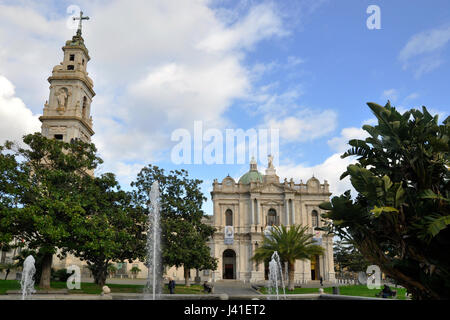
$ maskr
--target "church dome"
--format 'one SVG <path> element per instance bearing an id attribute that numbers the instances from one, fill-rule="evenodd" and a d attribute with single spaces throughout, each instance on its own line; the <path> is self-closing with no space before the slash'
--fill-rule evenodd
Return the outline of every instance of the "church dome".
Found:
<path id="1" fill-rule="evenodd" d="M 248 184 L 251 182 L 263 182 L 263 176 L 260 172 L 256 171 L 250 171 L 246 173 L 239 179 L 239 183 L 244 184 Z"/>
<path id="2" fill-rule="evenodd" d="M 244 184 L 248 184 L 251 182 L 263 182 L 263 176 L 257 169 L 257 164 L 254 158 L 252 156 L 252 159 L 250 163 L 250 170 L 246 173 L 239 179 L 239 183 Z"/>

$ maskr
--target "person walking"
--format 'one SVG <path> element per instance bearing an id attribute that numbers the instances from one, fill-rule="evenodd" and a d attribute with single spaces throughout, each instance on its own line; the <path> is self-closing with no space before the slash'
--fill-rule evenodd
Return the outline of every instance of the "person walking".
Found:
<path id="1" fill-rule="evenodd" d="M 170 293 L 170 294 L 174 294 L 175 285 L 175 281 L 170 277 L 169 278 L 168 288 Z"/>
<path id="2" fill-rule="evenodd" d="M 206 280 L 203 285 L 204 289 L 205 292 L 210 293 L 211 293 L 212 289 L 212 288 L 208 283 Z"/>
<path id="3" fill-rule="evenodd" d="M 319 280 L 320 280 L 320 286 L 323 286 L 323 280 L 322 275 Z"/>

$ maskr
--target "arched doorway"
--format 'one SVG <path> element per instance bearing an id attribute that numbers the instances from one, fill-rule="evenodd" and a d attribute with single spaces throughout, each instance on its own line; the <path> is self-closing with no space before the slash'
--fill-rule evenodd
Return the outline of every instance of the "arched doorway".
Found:
<path id="1" fill-rule="evenodd" d="M 223 252 L 223 279 L 236 279 L 236 254 L 233 249 L 228 249 Z"/>
<path id="2" fill-rule="evenodd" d="M 320 271 L 319 256 L 317 255 L 311 259 L 311 280 L 319 280 L 320 278 Z"/>

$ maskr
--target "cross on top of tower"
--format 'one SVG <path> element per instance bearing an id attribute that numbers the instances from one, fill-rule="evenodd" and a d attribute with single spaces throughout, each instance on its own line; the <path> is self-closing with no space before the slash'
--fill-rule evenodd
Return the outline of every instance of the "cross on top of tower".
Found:
<path id="1" fill-rule="evenodd" d="M 91 19 L 87 16 L 83 16 L 83 12 L 81 10 L 80 12 L 80 17 L 74 17 L 73 19 L 74 21 L 79 20 L 79 23 L 77 33 L 78 36 L 81 36 L 82 30 L 82 20 L 87 20 Z"/>

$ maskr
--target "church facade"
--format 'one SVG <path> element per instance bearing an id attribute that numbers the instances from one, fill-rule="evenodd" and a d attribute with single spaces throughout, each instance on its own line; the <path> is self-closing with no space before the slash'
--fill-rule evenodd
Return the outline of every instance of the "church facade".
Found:
<path id="1" fill-rule="evenodd" d="M 281 182 L 272 163 L 273 158 L 269 155 L 269 163 L 264 175 L 258 171 L 256 161 L 252 160 L 250 164 L 250 170 L 241 177 L 237 183 L 231 176 L 225 177 L 222 182 L 214 181 L 211 194 L 214 212 L 211 223 L 216 228 L 216 232 L 210 242 L 211 254 L 219 260 L 217 271 L 213 271 L 212 276 L 213 280 L 230 279 L 253 282 L 266 281 L 268 274 L 268 265 L 264 263 L 255 263 L 251 259 L 255 251 L 263 242 L 264 236 L 269 231 L 271 227 L 283 225 L 288 227 L 295 224 L 307 226 L 315 241 L 325 249 L 325 255 L 315 257 L 311 260 L 302 261 L 298 260 L 295 265 L 295 274 L 294 278 L 296 283 L 305 283 L 322 278 L 325 281 L 333 282 L 335 278 L 333 256 L 333 244 L 332 237 L 320 231 L 315 231 L 314 228 L 321 226 L 321 211 L 319 204 L 330 199 L 329 186 L 326 179 L 322 185 L 317 178 L 312 177 L 305 184 L 301 181 L 297 184 L 293 180 Z"/>

